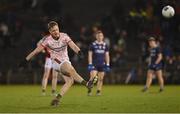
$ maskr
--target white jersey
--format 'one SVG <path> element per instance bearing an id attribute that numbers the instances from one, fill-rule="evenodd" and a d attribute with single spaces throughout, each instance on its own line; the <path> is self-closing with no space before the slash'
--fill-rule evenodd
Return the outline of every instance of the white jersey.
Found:
<path id="1" fill-rule="evenodd" d="M 43 44 L 41 45 L 49 49 L 50 55 L 50 56 L 52 59 L 56 59 L 60 61 L 61 62 L 65 61 L 65 60 L 69 61 L 68 52 L 67 50 L 68 44 L 71 40 L 72 41 L 68 35 L 64 33 L 60 33 L 60 38 L 57 40 L 53 39 L 51 35 L 50 35 L 44 39 L 44 42 L 43 40 L 41 44 Z"/>

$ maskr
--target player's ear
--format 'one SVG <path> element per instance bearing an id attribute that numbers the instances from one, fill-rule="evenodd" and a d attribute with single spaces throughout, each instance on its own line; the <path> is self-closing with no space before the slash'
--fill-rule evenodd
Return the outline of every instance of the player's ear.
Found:
<path id="1" fill-rule="evenodd" d="M 48 30 L 51 35 L 51 29 Z"/>

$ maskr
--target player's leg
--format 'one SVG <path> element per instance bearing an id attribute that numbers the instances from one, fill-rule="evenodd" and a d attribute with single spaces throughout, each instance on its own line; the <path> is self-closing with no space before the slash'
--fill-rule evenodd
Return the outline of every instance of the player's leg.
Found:
<path id="1" fill-rule="evenodd" d="M 43 95 L 47 94 L 45 93 L 48 81 L 49 76 L 52 74 L 52 60 L 50 58 L 46 58 L 45 60 L 44 71 L 42 82 L 42 95 Z"/>
<path id="2" fill-rule="evenodd" d="M 97 74 L 97 70 L 93 70 L 91 71 L 90 72 L 90 79 L 88 80 L 93 80 L 95 76 L 96 78 Z M 92 94 L 92 88 L 89 88 L 88 91 L 88 96 L 91 96 Z"/>
<path id="3" fill-rule="evenodd" d="M 52 69 L 52 95 L 56 95 L 56 91 L 57 83 L 58 72 L 56 70 Z"/>
<path id="4" fill-rule="evenodd" d="M 93 80 L 94 77 L 97 76 L 97 72 L 98 74 L 97 70 L 94 70 L 90 71 L 90 79 L 88 80 Z"/>
<path id="5" fill-rule="evenodd" d="M 103 80 L 104 78 L 105 72 L 98 72 L 98 78 L 97 87 L 97 91 L 96 95 L 101 95 L 102 88 L 103 84 Z"/>
<path id="6" fill-rule="evenodd" d="M 78 83 L 82 83 L 84 80 L 76 71 L 72 65 L 68 62 L 64 62 L 61 66 L 61 69 L 60 70 L 63 74 L 74 78 L 74 80 L 78 82 Z"/>
<path id="7" fill-rule="evenodd" d="M 65 82 L 65 83 L 61 89 L 59 93 L 60 94 L 56 94 L 58 95 L 52 100 L 51 104 L 52 106 L 56 106 L 60 104 L 59 103 L 61 99 L 64 95 L 69 89 L 72 85 L 74 82 L 74 81 L 73 77 L 71 77 L 63 75 L 64 76 L 62 76 Z"/>
<path id="8" fill-rule="evenodd" d="M 64 78 L 65 83 L 61 89 L 60 94 L 62 97 L 69 89 L 69 88 L 73 85 L 74 81 L 73 77 L 71 77 L 63 75 L 63 80 Z"/>
<path id="9" fill-rule="evenodd" d="M 64 61 L 64 62 L 58 65 L 56 64 L 58 63 L 53 64 L 53 68 L 58 70 L 59 67 L 59 72 L 60 70 L 63 74 L 72 78 L 76 81 L 82 84 L 83 85 L 84 85 L 89 88 L 91 88 L 93 84 L 93 83 L 85 81 L 76 71 L 73 66 L 72 66 L 70 62 L 66 61 Z M 62 96 L 63 95 L 59 94 L 52 100 L 51 105 L 54 106 L 58 105 L 60 98 L 62 98 Z"/>
<path id="10" fill-rule="evenodd" d="M 44 71 L 42 82 L 42 95 L 46 95 L 45 91 L 46 93 L 47 82 L 48 84 L 48 78 L 51 73 L 51 68 L 46 67 L 45 66 Z"/>
<path id="11" fill-rule="evenodd" d="M 93 83 L 95 79 L 93 79 L 87 82 L 88 81 L 86 81 L 79 75 L 71 64 L 72 63 L 66 61 L 62 63 L 64 64 L 61 65 L 61 67 L 60 71 L 64 74 L 68 76 L 73 77 L 74 80 L 79 83 L 86 86 L 88 88 L 92 88 L 93 84 Z"/>
<path id="12" fill-rule="evenodd" d="M 160 85 L 160 91 L 161 93 L 164 89 L 164 82 L 163 77 L 162 70 L 158 70 L 157 72 L 156 70 L 156 74 Z"/>
<path id="13" fill-rule="evenodd" d="M 154 72 L 153 70 L 148 70 L 147 75 L 146 84 L 142 91 L 144 92 L 147 91 L 147 90 L 150 86 L 152 82 L 152 79 Z"/>

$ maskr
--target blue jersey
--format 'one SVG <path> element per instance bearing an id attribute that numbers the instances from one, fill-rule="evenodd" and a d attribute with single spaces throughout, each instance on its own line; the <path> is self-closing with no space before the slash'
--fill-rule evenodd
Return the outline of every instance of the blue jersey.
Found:
<path id="1" fill-rule="evenodd" d="M 155 70 L 156 71 L 162 69 L 162 59 L 157 65 L 156 62 L 158 58 L 158 55 L 162 53 L 160 47 L 154 47 L 156 48 L 151 48 L 150 51 L 150 63 L 148 67 L 150 70 Z"/>
<path id="2" fill-rule="evenodd" d="M 97 66 L 102 65 L 106 64 L 105 63 L 105 53 L 110 51 L 109 50 L 109 49 L 106 43 L 105 42 L 101 43 L 98 43 L 97 41 L 94 41 L 89 47 L 89 51 L 92 51 L 93 54 L 92 57 L 93 55 L 92 60 L 93 65 Z"/>
<path id="3" fill-rule="evenodd" d="M 158 57 L 158 55 L 162 53 L 160 47 L 156 47 L 151 49 L 150 50 L 150 57 L 151 61 L 150 64 L 155 64 L 156 61 Z M 161 60 L 160 63 L 162 62 Z"/>

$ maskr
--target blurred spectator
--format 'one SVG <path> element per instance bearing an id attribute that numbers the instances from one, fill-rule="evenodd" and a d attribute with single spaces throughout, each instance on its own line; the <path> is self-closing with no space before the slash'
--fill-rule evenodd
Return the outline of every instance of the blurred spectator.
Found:
<path id="1" fill-rule="evenodd" d="M 125 51 L 126 47 L 126 43 L 127 33 L 125 30 L 122 30 L 119 35 L 118 42 L 113 46 L 113 50 L 114 52 L 112 57 L 112 61 L 115 66 L 120 66 L 125 64 L 125 60 L 126 50 Z"/>
<path id="2" fill-rule="evenodd" d="M 0 37 L 2 38 L 3 44 L 3 48 L 5 49 L 12 46 L 11 37 L 10 38 L 9 27 L 8 28 L 7 24 L 4 23 L 0 23 Z"/>
<path id="3" fill-rule="evenodd" d="M 134 83 L 136 80 L 137 76 L 137 72 L 135 68 L 132 68 L 129 72 L 127 78 L 126 76 L 125 84 L 132 83 Z"/>
<path id="4" fill-rule="evenodd" d="M 173 79 L 175 75 L 176 66 L 176 62 L 175 57 L 168 57 L 167 55 L 165 65 L 165 74 L 164 74 L 166 79 L 166 83 L 172 83 Z"/>
<path id="5" fill-rule="evenodd" d="M 173 79 L 173 82 L 171 82 L 176 84 L 178 84 L 176 83 L 180 84 L 180 75 L 179 77 L 180 71 L 180 55 L 177 55 L 176 67 Z"/>
<path id="6" fill-rule="evenodd" d="M 121 32 L 119 37 L 117 47 L 118 45 L 118 50 L 121 54 L 122 53 L 125 51 L 126 47 L 126 42 L 127 34 L 126 30 L 122 30 L 122 32 Z"/>
<path id="7" fill-rule="evenodd" d="M 144 39 L 141 44 L 141 62 L 144 63 L 144 62 L 147 63 L 149 55 L 148 50 L 148 44 L 146 39 Z"/>

